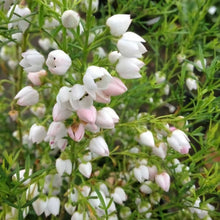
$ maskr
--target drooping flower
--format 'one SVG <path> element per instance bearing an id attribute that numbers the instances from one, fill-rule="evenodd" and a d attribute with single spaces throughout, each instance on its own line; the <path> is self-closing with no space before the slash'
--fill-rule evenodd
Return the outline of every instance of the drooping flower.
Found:
<path id="1" fill-rule="evenodd" d="M 30 106 L 36 104 L 39 100 L 39 93 L 30 86 L 27 86 L 25 87 L 18 92 L 14 98 L 14 99 L 18 99 L 17 102 L 18 105 L 23 106 Z"/>
<path id="2" fill-rule="evenodd" d="M 80 18 L 79 14 L 75 11 L 71 10 L 68 10 L 64 11 L 64 12 L 61 17 L 61 20 L 64 27 L 69 28 L 76 28 L 79 24 Z"/>
<path id="3" fill-rule="evenodd" d="M 154 146 L 152 149 L 152 153 L 157 156 L 163 159 L 165 159 L 167 152 L 167 144 L 163 142 L 162 142 L 158 145 L 160 146 Z"/>
<path id="4" fill-rule="evenodd" d="M 135 33 L 133 32 L 127 32 L 122 35 L 122 38 L 119 39 L 117 43 L 117 47 L 121 55 L 122 55 L 126 57 L 135 58 L 141 58 L 143 53 L 147 52 L 147 50 L 143 44 L 141 43 L 146 41 L 141 37 Z"/>
<path id="5" fill-rule="evenodd" d="M 103 90 L 107 88 L 112 79 L 112 77 L 106 69 L 102 67 L 95 66 L 91 66 L 89 67 L 88 67 L 85 74 L 83 78 L 83 82 L 86 90 L 91 96 L 94 99 L 96 99 L 96 93 Z"/>
<path id="6" fill-rule="evenodd" d="M 85 85 L 75 84 L 71 89 L 70 97 L 69 100 L 72 107 L 76 112 L 78 109 L 89 108 L 91 107 L 93 103 L 93 99 L 92 98 L 87 92 L 84 86 Z"/>
<path id="7" fill-rule="evenodd" d="M 30 17 L 27 17 L 26 16 L 30 15 L 31 13 L 30 9 L 27 7 L 22 6 L 18 5 L 17 4 L 14 8 L 14 5 L 12 5 L 9 10 L 7 14 L 7 17 L 10 17 L 11 15 L 10 23 L 8 25 L 8 29 L 10 29 L 16 27 L 24 33 L 27 29 L 29 26 Z M 20 19 L 20 17 L 25 17 L 27 18 L 24 19 Z M 12 11 L 13 11 L 13 15 L 11 16 Z"/>
<path id="8" fill-rule="evenodd" d="M 42 70 L 43 64 L 45 60 L 44 56 L 39 53 L 39 52 L 34 49 L 30 49 L 23 53 L 22 54 L 23 59 L 21 60 L 19 64 L 23 67 L 25 71 L 29 73 L 30 72 L 38 72 Z"/>
<path id="9" fill-rule="evenodd" d="M 44 213 L 45 209 L 46 210 L 48 199 L 44 200 L 44 199 L 39 198 L 33 202 L 32 205 L 34 210 L 37 215 L 38 216 L 39 216 Z"/>
<path id="10" fill-rule="evenodd" d="M 116 63 L 121 56 L 121 54 L 117 51 L 111 51 L 113 52 L 109 53 L 108 57 L 109 61 L 113 64 Z"/>
<path id="11" fill-rule="evenodd" d="M 46 136 L 47 133 L 45 127 L 40 125 L 33 124 L 30 129 L 29 135 L 29 139 L 33 142 L 31 143 L 36 143 L 38 144 L 43 141 Z"/>
<path id="12" fill-rule="evenodd" d="M 155 176 L 155 181 L 159 187 L 160 187 L 166 192 L 168 192 L 170 187 L 170 178 L 169 174 L 166 173 L 166 172 L 162 172 L 164 173 L 158 174 Z"/>
<path id="13" fill-rule="evenodd" d="M 111 129 L 115 127 L 115 123 L 118 123 L 119 119 L 119 117 L 116 112 L 112 108 L 108 107 L 105 107 L 103 108 L 97 112 L 96 123 L 95 121 L 96 125 L 97 125 L 101 128 L 107 129 Z"/>
<path id="14" fill-rule="evenodd" d="M 98 137 L 91 139 L 90 144 L 89 142 L 89 147 L 90 151 L 97 154 L 101 156 L 109 156 L 109 151 L 108 146 L 103 137 L 99 136 Z"/>
<path id="15" fill-rule="evenodd" d="M 82 175 L 88 178 L 90 178 L 92 171 L 92 164 L 89 162 L 85 163 L 81 163 L 79 166 L 79 170 Z"/>
<path id="16" fill-rule="evenodd" d="M 114 191 L 115 192 L 110 195 L 113 197 L 114 202 L 118 204 L 123 205 L 123 202 L 127 200 L 127 196 L 123 189 L 124 188 L 118 187 L 116 187 Z"/>
<path id="17" fill-rule="evenodd" d="M 29 72 L 28 74 L 28 78 L 33 84 L 38 86 L 42 85 L 42 78 L 47 75 L 47 72 L 45 70 L 41 70 L 37 72 Z"/>
<path id="18" fill-rule="evenodd" d="M 59 175 L 62 176 L 64 172 L 70 175 L 72 171 L 72 163 L 70 159 L 63 160 L 60 158 L 59 157 L 56 161 L 56 168 Z"/>
<path id="19" fill-rule="evenodd" d="M 189 143 L 190 141 L 186 134 L 182 131 L 178 129 L 175 129 L 171 134 L 171 136 L 168 136 L 167 139 L 169 145 L 175 150 L 182 154 L 186 154 L 190 151 L 189 150 L 191 147 Z"/>
<path id="20" fill-rule="evenodd" d="M 188 77 L 186 80 L 186 84 L 187 88 L 191 91 L 193 90 L 197 90 L 198 87 L 196 79 L 191 78 L 193 77 Z"/>
<path id="21" fill-rule="evenodd" d="M 45 210 L 45 215 L 48 216 L 51 214 L 55 216 L 57 216 L 59 214 L 60 208 L 60 199 L 58 197 L 52 196 L 54 197 L 50 197 L 47 202 L 47 206 Z"/>
<path id="22" fill-rule="evenodd" d="M 64 102 L 64 104 L 58 103 L 56 103 L 53 108 L 52 115 L 53 115 L 53 119 L 55 122 L 62 121 L 66 120 L 68 118 L 72 115 L 73 111 L 68 108 L 65 104 Z"/>
<path id="23" fill-rule="evenodd" d="M 47 65 L 51 73 L 58 75 L 64 75 L 70 67 L 72 62 L 71 59 L 68 54 L 61 50 L 52 50 L 48 55 L 48 57 L 46 61 L 46 65 Z"/>
<path id="24" fill-rule="evenodd" d="M 144 165 L 140 165 L 139 167 L 135 167 L 133 170 L 135 178 L 141 183 L 148 179 L 149 179 L 149 174 L 148 167 Z"/>
<path id="25" fill-rule="evenodd" d="M 80 120 L 82 120 L 84 122 L 94 124 L 96 120 L 96 118 L 97 112 L 95 107 L 93 106 L 89 107 L 91 108 L 87 108 L 79 109 L 77 110 L 77 114 Z"/>
<path id="26" fill-rule="evenodd" d="M 128 14 L 116 14 L 107 19 L 106 24 L 110 29 L 110 31 L 112 35 L 117 37 L 120 36 L 126 32 L 130 25 L 132 20 L 130 19 L 130 15 Z"/>
<path id="27" fill-rule="evenodd" d="M 103 91 L 106 95 L 111 96 L 117 96 L 122 94 L 126 92 L 127 91 L 127 87 L 125 85 L 119 78 L 115 77 L 113 77 L 111 82 L 109 83 L 107 88 L 104 90 Z"/>
<path id="28" fill-rule="evenodd" d="M 131 79 L 140 78 L 141 76 L 139 72 L 140 70 L 144 65 L 144 63 L 140 60 L 136 58 L 130 58 L 122 56 L 119 59 L 119 61 L 116 66 L 116 70 L 121 78 L 127 79 Z"/>
<path id="29" fill-rule="evenodd" d="M 151 148 L 155 147 L 155 144 L 153 135 L 151 131 L 149 129 L 148 131 L 141 133 L 138 139 L 139 143 L 146 146 L 153 147 Z"/>

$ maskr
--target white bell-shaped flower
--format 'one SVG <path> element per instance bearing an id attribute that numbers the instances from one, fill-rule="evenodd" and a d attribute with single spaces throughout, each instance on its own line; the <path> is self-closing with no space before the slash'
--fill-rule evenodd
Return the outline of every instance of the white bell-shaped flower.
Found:
<path id="1" fill-rule="evenodd" d="M 46 61 L 46 65 L 47 65 L 51 73 L 58 75 L 64 75 L 70 67 L 72 62 L 71 59 L 68 54 L 61 50 L 52 50 L 48 55 L 48 57 Z"/>
<path id="2" fill-rule="evenodd" d="M 10 23 L 8 25 L 8 29 L 10 29 L 16 27 L 24 33 L 27 29 L 29 26 L 30 17 L 26 17 L 27 16 L 31 14 L 30 8 L 19 5 L 16 5 L 14 8 L 14 5 L 12 5 L 9 10 L 7 14 L 7 17 L 10 17 L 11 15 Z M 26 18 L 24 19 L 20 19 L 23 17 L 24 17 Z M 13 11 L 13 15 L 11 16 L 12 11 Z"/>
<path id="3" fill-rule="evenodd" d="M 107 19 L 106 24 L 110 29 L 110 31 L 112 35 L 117 37 L 120 36 L 126 32 L 130 25 L 132 20 L 130 19 L 130 15 L 128 14 L 116 14 Z"/>
<path id="4" fill-rule="evenodd" d="M 115 127 L 115 123 L 118 123 L 119 121 L 119 117 L 116 112 L 112 108 L 108 107 L 105 107 L 103 108 L 97 112 L 96 121 L 95 123 L 101 128 L 108 129 L 113 129 Z"/>
<path id="5" fill-rule="evenodd" d="M 167 139 L 169 145 L 175 150 L 182 154 L 186 154 L 190 151 L 189 150 L 191 147 L 189 143 L 190 141 L 186 134 L 182 131 L 178 129 L 175 129 L 171 134 L 171 136 L 168 136 Z"/>
<path id="6" fill-rule="evenodd" d="M 121 78 L 128 79 L 133 79 L 142 77 L 139 72 L 140 70 L 144 65 L 144 63 L 140 60 L 136 58 L 130 58 L 122 56 L 119 59 L 119 61 L 116 66 L 116 70 L 120 76 Z"/>
<path id="7" fill-rule="evenodd" d="M 23 58 L 19 64 L 23 67 L 25 71 L 29 73 L 30 72 L 37 72 L 42 70 L 43 64 L 45 60 L 44 56 L 39 53 L 39 52 L 34 49 L 30 49 L 23 53 L 22 52 L 22 56 Z"/>
<path id="8" fill-rule="evenodd" d="M 47 134 L 45 127 L 40 125 L 33 124 L 30 129 L 29 134 L 29 139 L 33 142 L 31 143 L 36 143 L 38 144 L 43 141 Z"/>
<path id="9" fill-rule="evenodd" d="M 53 108 L 52 114 L 53 116 L 53 120 L 57 122 L 59 121 L 63 121 L 70 117 L 72 114 L 73 113 L 72 110 L 70 110 L 64 103 L 63 105 L 59 103 L 56 103 Z"/>
<path id="10" fill-rule="evenodd" d="M 33 202 L 32 205 L 34 210 L 37 215 L 38 216 L 39 216 L 44 213 L 45 209 L 46 210 L 48 199 L 44 200 L 44 199 L 39 198 Z"/>
<path id="11" fill-rule="evenodd" d="M 60 199 L 58 197 L 52 196 L 54 197 L 50 197 L 48 200 L 47 205 L 47 210 L 46 208 L 45 213 L 46 211 L 48 212 L 46 216 L 48 215 L 48 213 L 53 215 L 56 216 L 59 214 L 60 208 Z"/>
<path id="12" fill-rule="evenodd" d="M 109 156 L 109 151 L 108 146 L 107 144 L 102 136 L 98 136 L 98 137 L 91 139 L 90 144 L 89 142 L 89 147 L 90 151 L 97 154 L 101 156 Z"/>
<path id="13" fill-rule="evenodd" d="M 157 174 L 155 177 L 155 181 L 159 187 L 160 187 L 166 192 L 168 192 L 170 187 L 170 177 L 168 173 L 164 172 L 160 174 Z"/>
<path id="14" fill-rule="evenodd" d="M 56 159 L 56 168 L 59 175 L 62 176 L 64 172 L 68 174 L 69 175 L 71 174 L 72 170 L 72 163 L 70 159 L 64 160 L 60 159 L 62 158 L 57 158 L 59 159 Z"/>
<path id="15" fill-rule="evenodd" d="M 96 93 L 101 90 L 101 91 L 107 88 L 112 79 L 112 77 L 106 69 L 102 67 L 95 66 L 92 66 L 88 67 L 85 74 L 83 78 L 83 81 L 86 91 L 93 97 L 91 98 L 96 99 Z"/>
<path id="16" fill-rule="evenodd" d="M 153 135 L 151 131 L 149 129 L 148 131 L 141 133 L 138 139 L 139 143 L 142 145 L 148 146 L 153 148 L 154 146 L 155 148 L 155 144 Z"/>
<path id="17" fill-rule="evenodd" d="M 127 200 L 127 196 L 123 189 L 124 188 L 118 187 L 116 187 L 114 191 L 115 192 L 110 195 L 113 197 L 114 202 L 118 204 L 123 205 L 123 202 Z"/>
<path id="18" fill-rule="evenodd" d="M 135 167 L 133 171 L 134 173 L 135 178 L 141 183 L 148 179 L 149 179 L 149 174 L 148 167 L 144 165 L 140 165 L 139 167 Z"/>
<path id="19" fill-rule="evenodd" d="M 36 104 L 39 100 L 39 93 L 30 86 L 27 86 L 25 87 L 18 92 L 14 98 L 14 99 L 18 99 L 17 102 L 18 105 L 23 106 L 30 106 Z"/>
<path id="20" fill-rule="evenodd" d="M 141 58 L 143 53 L 147 52 L 147 50 L 143 44 L 140 42 L 145 42 L 145 40 L 141 37 L 135 33 L 133 32 L 127 32 L 123 34 L 122 38 L 118 40 L 117 45 L 117 47 L 119 51 L 122 55 L 126 57 L 137 58 Z"/>
<path id="21" fill-rule="evenodd" d="M 152 153 L 157 156 L 163 159 L 165 159 L 167 152 L 167 144 L 163 142 L 162 142 L 158 145 L 160 146 L 154 146 L 152 149 Z"/>
<path id="22" fill-rule="evenodd" d="M 73 110 L 77 111 L 79 109 L 85 108 L 89 108 L 93 105 L 93 101 L 92 97 L 88 94 L 84 86 L 79 84 L 75 84 L 71 89 L 71 92 L 69 100 L 71 105 L 73 109 Z"/>
<path id="23" fill-rule="evenodd" d="M 81 163 L 79 166 L 79 170 L 82 175 L 88 178 L 90 178 L 92 171 L 92 164 L 89 162 L 85 163 Z"/>
<path id="24" fill-rule="evenodd" d="M 193 77 L 188 77 L 186 80 L 186 84 L 187 88 L 191 91 L 193 90 L 197 90 L 198 86 L 197 84 L 197 80 L 192 78 Z"/>

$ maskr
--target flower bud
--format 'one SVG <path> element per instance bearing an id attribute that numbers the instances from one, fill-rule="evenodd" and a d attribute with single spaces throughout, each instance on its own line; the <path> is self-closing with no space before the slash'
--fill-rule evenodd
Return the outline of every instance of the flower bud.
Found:
<path id="1" fill-rule="evenodd" d="M 166 192 L 168 192 L 170 187 L 170 177 L 166 172 L 162 172 L 164 173 L 158 174 L 155 176 L 155 181 L 159 187 L 160 187 Z"/>
<path id="2" fill-rule="evenodd" d="M 138 140 L 141 145 L 145 145 L 146 146 L 153 147 L 151 148 L 155 147 L 154 137 L 153 136 L 152 132 L 148 130 L 148 131 L 141 133 Z"/>
<path id="3" fill-rule="evenodd" d="M 28 78 L 33 84 L 34 85 L 38 86 L 42 85 L 42 80 L 43 82 L 42 78 L 47 75 L 47 72 L 45 70 L 41 70 L 37 72 L 29 72 L 28 74 Z"/>
<path id="4" fill-rule="evenodd" d="M 114 51 L 110 53 L 109 52 L 108 58 L 111 64 L 112 63 L 113 64 L 117 62 L 117 61 L 121 56 L 121 55 L 118 51 Z"/>
<path id="5" fill-rule="evenodd" d="M 32 205 L 34 210 L 38 217 L 39 216 L 45 211 L 45 208 L 46 210 L 48 200 L 46 200 L 48 199 L 44 200 L 40 198 L 39 198 L 33 202 Z"/>
<path id="6" fill-rule="evenodd" d="M 81 122 L 80 124 L 76 123 L 74 124 L 72 124 L 71 127 L 68 128 L 68 133 L 70 137 L 71 138 L 75 141 L 77 142 L 81 141 L 81 140 L 84 136 L 85 130 L 84 126 Z"/>
<path id="7" fill-rule="evenodd" d="M 65 172 L 70 175 L 72 171 L 72 164 L 70 160 L 69 159 L 65 160 L 63 160 L 60 158 L 59 157 L 56 161 L 56 168 L 59 175 L 62 176 L 64 172 Z"/>
<path id="8" fill-rule="evenodd" d="M 118 204 L 123 205 L 123 202 L 127 200 L 127 196 L 123 189 L 124 188 L 118 187 L 116 187 L 114 191 L 115 192 L 110 195 L 113 197 L 114 202 Z"/>
<path id="9" fill-rule="evenodd" d="M 52 197 L 48 199 L 47 206 L 48 211 L 53 215 L 56 216 L 59 214 L 60 208 L 60 201 L 58 197 Z"/>
<path id="10" fill-rule="evenodd" d="M 81 120 L 87 123 L 89 123 L 94 124 L 96 120 L 96 116 L 97 112 L 95 107 L 93 106 L 89 107 L 91 108 L 79 109 L 77 110 L 77 114 L 80 119 Z"/>
<path id="11" fill-rule="evenodd" d="M 61 20 L 64 27 L 69 28 L 75 28 L 79 25 L 80 17 L 78 13 L 72 10 L 67 10 L 66 12 L 65 10 L 61 17 Z"/>

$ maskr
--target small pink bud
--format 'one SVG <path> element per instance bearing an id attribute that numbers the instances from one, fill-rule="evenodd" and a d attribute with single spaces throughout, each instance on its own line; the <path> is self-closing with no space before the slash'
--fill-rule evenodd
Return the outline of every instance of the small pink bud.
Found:
<path id="1" fill-rule="evenodd" d="M 119 78 L 115 77 L 113 77 L 112 81 L 109 83 L 107 89 L 106 89 L 103 91 L 106 95 L 111 96 L 115 96 L 120 95 L 126 92 L 127 91 L 127 87 L 124 84 Z"/>
<path id="2" fill-rule="evenodd" d="M 96 114 L 97 112 L 95 107 L 93 106 L 89 107 L 91 108 L 79 109 L 77 110 L 77 114 L 80 119 L 81 120 L 87 123 L 89 123 L 94 124 L 96 120 Z"/>
<path id="3" fill-rule="evenodd" d="M 47 75 L 47 72 L 45 70 L 41 70 L 37 72 L 29 72 L 28 74 L 28 78 L 34 85 L 38 86 L 42 85 L 42 80 L 43 82 L 42 78 Z"/>
<path id="4" fill-rule="evenodd" d="M 165 192 L 168 192 L 170 187 L 170 176 L 165 172 L 162 173 L 155 176 L 155 180 L 158 186 L 162 188 Z"/>
<path id="5" fill-rule="evenodd" d="M 85 130 L 84 126 L 81 122 L 80 124 L 72 124 L 72 126 L 68 128 L 68 133 L 71 138 L 75 141 L 77 142 L 81 141 L 81 140 L 84 136 Z"/>

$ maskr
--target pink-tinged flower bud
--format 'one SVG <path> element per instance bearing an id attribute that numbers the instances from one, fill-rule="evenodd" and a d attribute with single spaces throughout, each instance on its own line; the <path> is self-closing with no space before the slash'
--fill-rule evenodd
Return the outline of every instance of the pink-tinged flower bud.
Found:
<path id="1" fill-rule="evenodd" d="M 84 86 L 79 84 L 75 84 L 71 89 L 71 91 L 69 99 L 71 106 L 76 112 L 78 109 L 89 108 L 93 105 L 93 101 L 92 97 L 88 94 Z"/>
<path id="2" fill-rule="evenodd" d="M 97 112 L 95 107 L 93 106 L 89 107 L 91 108 L 79 109 L 77 110 L 77 114 L 80 120 L 85 121 L 83 122 L 94 124 L 96 120 L 96 116 Z"/>
<path id="3" fill-rule="evenodd" d="M 10 29 L 16 27 L 24 33 L 27 29 L 29 27 L 30 21 L 30 17 L 24 18 L 26 19 L 22 19 L 20 18 L 25 17 L 31 14 L 30 8 L 18 5 L 17 4 L 14 8 L 14 5 L 12 5 L 9 10 L 7 14 L 7 17 L 11 17 L 10 20 L 13 23 L 9 23 L 8 25 L 8 29 Z M 13 11 L 13 15 L 11 16 L 12 11 Z M 6 2 L 8 2 L 7 0 Z"/>
<path id="4" fill-rule="evenodd" d="M 78 13 L 72 10 L 67 10 L 66 12 L 65 10 L 61 17 L 61 20 L 64 27 L 69 28 L 75 28 L 79 25 L 80 17 Z"/>
<path id="5" fill-rule="evenodd" d="M 38 86 L 42 85 L 43 77 L 44 77 L 48 74 L 47 73 L 45 70 L 41 70 L 37 72 L 29 72 L 28 74 L 28 78 L 34 85 Z"/>
<path id="6" fill-rule="evenodd" d="M 158 147 L 156 146 L 152 148 L 152 153 L 157 156 L 163 159 L 165 159 L 167 152 L 167 144 L 162 142 L 163 143 L 160 143 Z"/>
<path id="7" fill-rule="evenodd" d="M 154 148 L 152 147 L 156 147 L 155 146 L 154 138 L 152 132 L 148 130 L 148 131 L 141 133 L 138 139 L 139 143 L 142 145 L 148 146 Z"/>
<path id="8" fill-rule="evenodd" d="M 18 111 L 14 110 L 10 110 L 12 111 L 8 111 L 10 112 L 8 113 L 10 117 L 12 120 L 12 121 L 16 121 L 18 117 Z"/>
<path id="9" fill-rule="evenodd" d="M 127 196 L 123 189 L 120 187 L 116 187 L 114 191 L 115 192 L 110 195 L 113 197 L 114 202 L 118 204 L 123 205 L 123 202 L 127 200 Z"/>
<path id="10" fill-rule="evenodd" d="M 72 62 L 68 54 L 61 50 L 53 50 L 55 51 L 51 51 L 48 55 L 48 57 L 46 61 L 46 65 L 47 65 L 51 73 L 58 75 L 64 75 L 70 67 Z"/>
<path id="11" fill-rule="evenodd" d="M 85 125 L 85 129 L 93 133 L 97 133 L 101 130 L 100 129 L 96 124 L 88 123 Z"/>
<path id="12" fill-rule="evenodd" d="M 119 59 L 119 61 L 116 66 L 116 70 L 120 76 L 121 78 L 128 79 L 133 79 L 142 77 L 139 72 L 140 70 L 144 65 L 144 63 L 140 60 L 136 58 L 129 58 L 122 56 Z"/>
<path id="13" fill-rule="evenodd" d="M 48 130 L 47 135 L 52 137 L 53 136 L 58 138 L 62 138 L 62 137 L 66 136 L 67 132 L 67 130 L 64 124 L 65 123 L 59 122 L 52 122 L 49 127 Z"/>
<path id="14" fill-rule="evenodd" d="M 149 178 L 149 174 L 148 167 L 144 165 L 142 165 L 138 167 L 136 169 L 136 166 L 133 170 L 135 178 L 141 183 L 148 179 Z"/>
<path id="15" fill-rule="evenodd" d="M 113 64 L 116 63 L 121 56 L 121 55 L 118 51 L 114 51 L 110 53 L 109 53 L 108 57 L 109 61 Z"/>
<path id="16" fill-rule="evenodd" d="M 84 176 L 88 178 L 90 178 L 92 171 L 92 164 L 89 162 L 85 163 L 81 163 L 79 166 L 79 172 Z"/>
<path id="17" fill-rule="evenodd" d="M 155 181 L 159 187 L 160 187 L 166 192 L 168 192 L 170 187 L 170 178 L 169 174 L 166 173 L 166 172 L 162 172 L 164 173 L 158 174 L 155 176 Z"/>
<path id="18" fill-rule="evenodd" d="M 182 131 L 178 129 L 177 129 L 172 132 L 170 137 L 167 137 L 168 144 L 175 150 L 182 154 L 186 154 L 190 151 L 189 150 L 191 147 L 189 143 L 190 141 L 186 134 Z"/>
<path id="19" fill-rule="evenodd" d="M 120 38 L 117 44 L 117 47 L 119 51 L 123 56 L 133 58 L 141 58 L 143 53 L 147 52 L 147 50 L 141 42 L 145 42 L 145 40 L 141 37 L 135 33 L 133 32 L 128 32 L 124 33 L 121 39 Z"/>
<path id="20" fill-rule="evenodd" d="M 47 204 L 47 208 L 49 212 L 50 213 L 55 216 L 57 216 L 59 214 L 60 208 L 60 199 L 57 197 L 50 197 L 48 200 Z"/>
<path id="21" fill-rule="evenodd" d="M 112 77 L 106 69 L 102 67 L 95 66 L 91 66 L 89 67 L 88 67 L 85 74 L 83 78 L 83 82 L 86 90 L 92 97 L 94 100 L 96 97 L 96 92 L 100 91 L 98 90 L 103 90 L 107 88 L 112 79 Z"/>
<path id="22" fill-rule="evenodd" d="M 111 82 L 109 84 L 107 88 L 108 89 L 103 90 L 104 93 L 109 96 L 117 96 L 122 94 L 126 92 L 127 91 L 127 87 L 125 85 L 119 78 L 115 77 L 113 77 Z"/>
<path id="23" fill-rule="evenodd" d="M 40 198 L 39 198 L 33 202 L 32 205 L 34 210 L 37 215 L 38 216 L 39 216 L 44 213 L 45 209 L 46 209 L 48 200 L 46 200 L 48 199 L 44 200 Z"/>
<path id="24" fill-rule="evenodd" d="M 130 15 L 126 14 L 116 14 L 107 19 L 106 24 L 108 26 L 109 26 L 111 34 L 116 37 L 120 36 L 126 32 L 130 25 L 132 20 L 130 19 Z"/>
<path id="25" fill-rule="evenodd" d="M 53 108 L 52 115 L 53 115 L 53 119 L 55 122 L 62 121 L 66 120 L 67 119 L 72 115 L 73 111 L 66 107 L 66 105 L 61 103 L 60 105 L 60 103 L 56 103 Z"/>
<path id="26" fill-rule="evenodd" d="M 29 73 L 30 72 L 37 72 L 42 70 L 43 64 L 45 60 L 44 56 L 39 53 L 39 52 L 34 49 L 30 49 L 23 53 L 22 54 L 23 59 L 21 60 L 19 64 L 25 69 L 23 70 Z"/>
<path id="27" fill-rule="evenodd" d="M 84 136 L 85 130 L 84 126 L 81 122 L 80 124 L 76 123 L 74 124 L 72 124 L 71 127 L 68 128 L 68 133 L 70 137 L 71 138 L 75 141 L 77 142 L 81 141 L 81 140 Z"/>
<path id="28" fill-rule="evenodd" d="M 90 144 L 89 142 L 89 147 L 90 151 L 97 154 L 101 156 L 109 156 L 109 151 L 108 146 L 103 137 L 99 136 L 98 137 L 91 139 Z"/>
<path id="29" fill-rule="evenodd" d="M 25 87 L 18 92 L 14 99 L 18 99 L 17 104 L 21 106 L 30 106 L 36 104 L 39 100 L 39 93 L 30 86 L 27 86 Z"/>
<path id="30" fill-rule="evenodd" d="M 40 126 L 39 124 L 39 126 L 35 124 L 34 123 L 30 129 L 29 135 L 29 139 L 33 142 L 31 143 L 36 143 L 38 144 L 43 141 L 47 134 L 46 130 L 44 126 Z"/>
<path id="31" fill-rule="evenodd" d="M 108 107 L 105 107 L 103 108 L 97 112 L 96 125 L 97 125 L 102 128 L 107 129 L 111 129 L 115 127 L 115 123 L 118 123 L 119 121 L 119 116 L 117 114 L 112 108 Z"/>
<path id="32" fill-rule="evenodd" d="M 106 103 L 104 104 L 110 103 L 111 99 L 112 98 L 108 95 L 104 93 L 104 89 L 103 91 L 100 91 L 96 93 L 96 96 L 95 101 L 101 103 Z"/>

